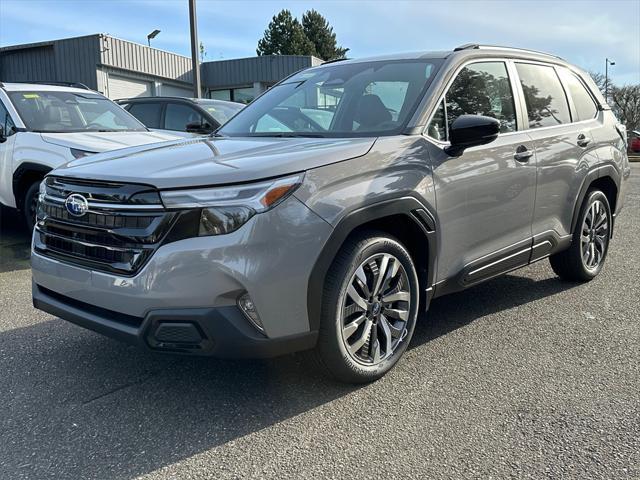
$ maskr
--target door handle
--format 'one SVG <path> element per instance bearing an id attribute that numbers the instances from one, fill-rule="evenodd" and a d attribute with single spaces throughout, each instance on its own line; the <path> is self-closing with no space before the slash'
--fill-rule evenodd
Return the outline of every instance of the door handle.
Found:
<path id="1" fill-rule="evenodd" d="M 514 155 L 514 159 L 520 162 L 528 162 L 529 158 L 533 156 L 534 152 L 530 150 L 529 150 L 523 145 L 519 145 L 521 146 L 517 147 L 516 152 Z"/>
<path id="2" fill-rule="evenodd" d="M 591 141 L 591 139 L 586 136 L 587 135 L 581 133 L 581 134 L 578 135 L 577 140 L 577 145 L 581 147 L 586 147 Z"/>

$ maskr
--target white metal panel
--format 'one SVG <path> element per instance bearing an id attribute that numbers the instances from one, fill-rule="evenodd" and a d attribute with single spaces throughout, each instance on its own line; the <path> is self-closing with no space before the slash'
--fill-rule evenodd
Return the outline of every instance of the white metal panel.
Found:
<path id="1" fill-rule="evenodd" d="M 144 97 L 152 95 L 152 84 L 149 82 L 137 79 L 109 75 L 108 82 L 108 97 L 112 99 L 130 98 L 137 97 Z"/>
<path id="2" fill-rule="evenodd" d="M 160 85 L 160 96 L 186 97 L 189 98 L 193 97 L 193 89 L 191 88 L 179 87 L 171 85 L 165 84 Z"/>

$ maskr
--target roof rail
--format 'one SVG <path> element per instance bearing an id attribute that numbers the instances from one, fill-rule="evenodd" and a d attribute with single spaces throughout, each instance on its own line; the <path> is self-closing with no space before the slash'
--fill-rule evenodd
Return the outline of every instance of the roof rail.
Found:
<path id="1" fill-rule="evenodd" d="M 342 61 L 349 60 L 348 58 L 344 57 L 345 58 L 340 58 L 324 61 L 323 61 L 322 65 L 331 64 L 329 63 L 334 63 Z"/>
<path id="2" fill-rule="evenodd" d="M 454 51 L 458 51 L 470 49 L 497 49 L 513 51 L 518 52 L 525 52 L 548 56 L 564 60 L 559 56 L 545 52 L 531 49 L 512 47 L 508 47 L 496 45 L 470 44 L 472 43 L 455 47 Z"/>
<path id="3" fill-rule="evenodd" d="M 79 82 L 74 82 L 52 81 L 21 81 L 19 82 L 12 82 L 14 83 L 33 84 L 37 84 L 57 86 L 64 86 L 83 89 L 88 90 L 93 90 L 84 84 Z"/>
<path id="4" fill-rule="evenodd" d="M 476 49 L 480 48 L 480 45 L 473 43 L 467 43 L 469 44 L 464 44 L 457 47 L 453 49 L 454 53 L 456 51 L 460 51 L 470 49 Z"/>

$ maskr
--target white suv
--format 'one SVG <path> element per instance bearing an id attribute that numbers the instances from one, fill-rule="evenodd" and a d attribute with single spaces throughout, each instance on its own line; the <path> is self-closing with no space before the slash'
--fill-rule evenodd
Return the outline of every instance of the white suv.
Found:
<path id="1" fill-rule="evenodd" d="M 176 135 L 149 131 L 145 126 L 115 103 L 98 93 L 76 83 L 77 87 L 43 84 L 11 83 L 0 83 L 0 204 L 21 210 L 24 214 L 27 225 L 32 228 L 34 222 L 39 183 L 49 171 L 70 161 L 93 153 L 177 139 Z"/>

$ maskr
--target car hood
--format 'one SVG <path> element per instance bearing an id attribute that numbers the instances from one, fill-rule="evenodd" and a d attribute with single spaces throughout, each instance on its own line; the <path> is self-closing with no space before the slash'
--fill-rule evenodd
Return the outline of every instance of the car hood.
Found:
<path id="1" fill-rule="evenodd" d="M 246 182 L 293 173 L 361 156 L 367 153 L 375 142 L 375 138 L 256 138 L 218 138 L 206 137 L 131 148 L 94 155 L 73 161 L 54 171 L 53 175 L 86 179 L 149 184 L 161 189 L 202 186 Z"/>
<path id="2" fill-rule="evenodd" d="M 81 132 L 59 133 L 40 133 L 42 140 L 48 143 L 60 146 L 92 152 L 101 152 L 135 146 L 172 140 L 179 138 L 179 136 L 162 132 L 146 131 L 127 131 L 125 132 Z"/>

